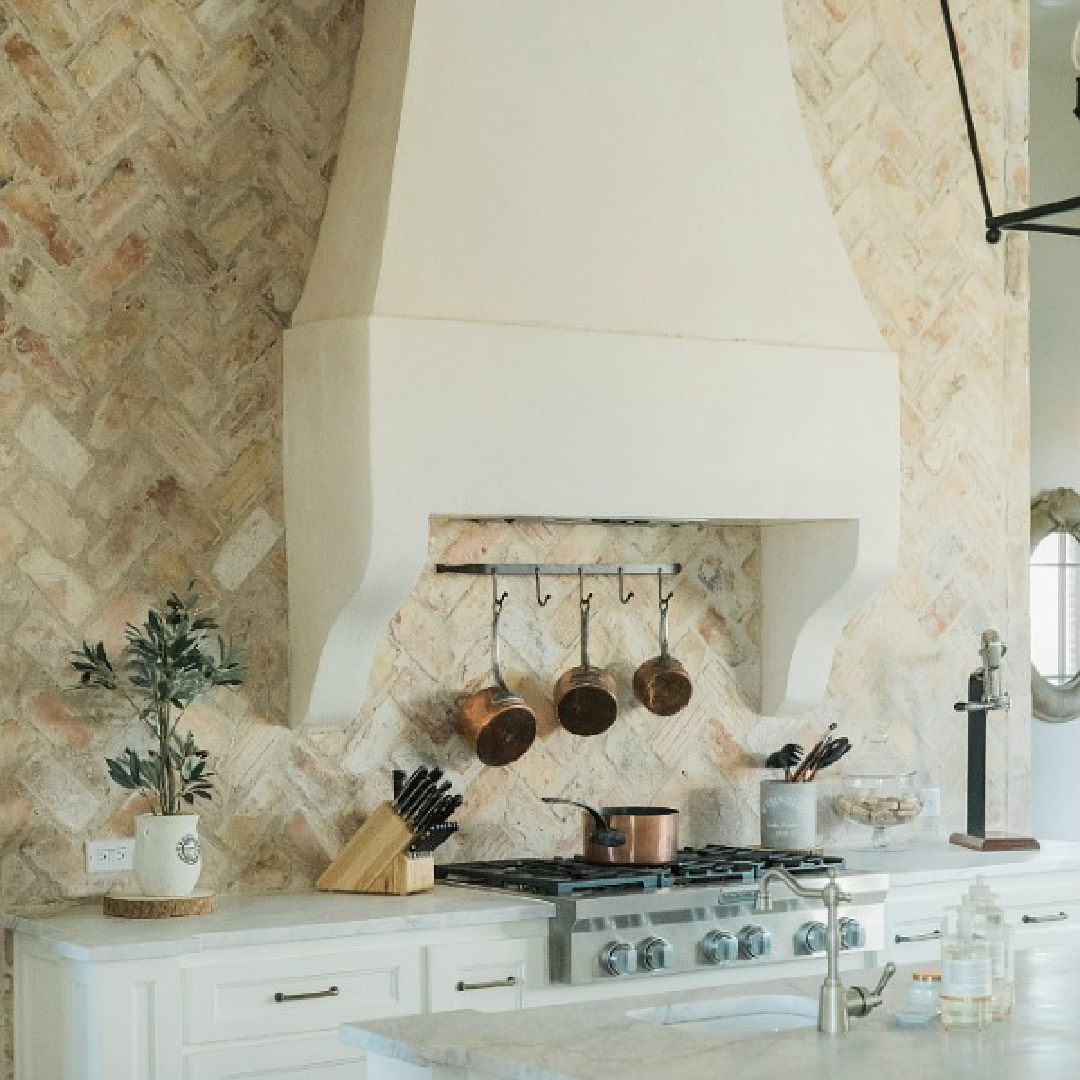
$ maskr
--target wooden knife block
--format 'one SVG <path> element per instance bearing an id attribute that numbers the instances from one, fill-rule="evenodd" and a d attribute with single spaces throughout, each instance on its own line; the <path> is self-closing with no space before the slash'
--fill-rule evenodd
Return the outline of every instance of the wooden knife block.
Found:
<path id="1" fill-rule="evenodd" d="M 408 870 L 394 874 L 392 867 L 396 859 L 409 860 L 403 855 L 415 837 L 412 831 L 389 803 L 383 803 L 372 814 L 319 878 L 316 884 L 318 889 L 325 891 L 390 893 L 398 891 L 387 887 L 387 880 L 398 881 L 409 877 Z"/>
<path id="2" fill-rule="evenodd" d="M 408 895 L 433 889 L 435 882 L 433 855 L 425 853 L 414 854 L 407 853 L 396 856 L 389 866 L 364 892 L 375 894 L 398 895 Z"/>

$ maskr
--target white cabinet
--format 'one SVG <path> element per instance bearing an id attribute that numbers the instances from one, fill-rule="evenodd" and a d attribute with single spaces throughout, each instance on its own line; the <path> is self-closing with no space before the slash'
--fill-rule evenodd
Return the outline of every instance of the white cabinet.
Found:
<path id="1" fill-rule="evenodd" d="M 209 949 L 129 960 L 68 959 L 51 940 L 15 933 L 15 1080 L 314 1080 L 364 1080 L 363 1054 L 341 1043 L 336 1030 L 342 1022 L 466 1008 L 489 1011 L 521 1008 L 525 989 L 546 984 L 546 918 L 474 925 L 438 925 L 406 931 Z"/>
<path id="2" fill-rule="evenodd" d="M 978 873 L 984 876 L 1004 909 L 1006 921 L 1013 927 L 1017 949 L 1069 940 L 1080 941 L 1080 870 L 1048 868 L 1034 857 L 1021 871 L 1016 864 L 988 864 L 971 868 L 963 874 L 950 873 L 935 881 L 905 882 L 905 874 L 897 874 L 890 884 L 886 904 L 886 958 L 901 963 L 938 962 L 945 910 L 958 904 Z"/>

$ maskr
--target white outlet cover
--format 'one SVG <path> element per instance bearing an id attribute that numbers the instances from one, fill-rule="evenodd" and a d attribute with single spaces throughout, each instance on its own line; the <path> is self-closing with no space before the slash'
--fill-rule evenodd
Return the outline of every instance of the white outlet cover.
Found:
<path id="1" fill-rule="evenodd" d="M 133 869 L 134 859 L 134 839 L 120 838 L 86 842 L 86 873 L 91 874 L 115 874 L 128 873 Z"/>
<path id="2" fill-rule="evenodd" d="M 939 817 L 941 814 L 941 806 L 940 789 L 934 788 L 928 788 L 920 790 L 920 795 L 923 805 L 922 813 L 924 817 Z"/>

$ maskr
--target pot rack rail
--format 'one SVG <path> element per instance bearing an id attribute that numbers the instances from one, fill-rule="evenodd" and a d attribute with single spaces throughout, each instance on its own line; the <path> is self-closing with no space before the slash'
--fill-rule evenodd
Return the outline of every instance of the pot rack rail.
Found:
<path id="1" fill-rule="evenodd" d="M 626 605 L 634 595 L 633 591 L 625 591 L 623 579 L 629 576 L 656 576 L 660 582 L 661 602 L 666 603 L 661 590 L 663 577 L 679 575 L 683 568 L 681 563 L 615 564 L 546 564 L 524 563 L 474 563 L 456 564 L 436 563 L 436 573 L 448 573 L 490 576 L 494 578 L 501 576 L 529 576 L 535 578 L 537 603 L 543 608 L 551 598 L 550 594 L 541 597 L 540 578 L 551 576 L 575 576 L 580 580 L 585 576 L 617 576 L 619 580 L 619 600 Z"/>

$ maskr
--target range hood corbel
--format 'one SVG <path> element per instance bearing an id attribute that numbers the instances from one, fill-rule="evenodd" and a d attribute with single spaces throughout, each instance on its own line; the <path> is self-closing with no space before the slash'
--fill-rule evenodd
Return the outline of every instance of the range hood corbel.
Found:
<path id="1" fill-rule="evenodd" d="M 805 142 L 788 64 L 780 0 L 590 0 L 368 0 L 352 104 L 326 215 L 303 300 L 285 337 L 285 475 L 290 607 L 291 712 L 295 722 L 349 722 L 360 709 L 374 652 L 426 565 L 429 517 L 752 522 L 762 524 L 762 713 L 794 713 L 821 703 L 838 635 L 846 622 L 892 572 L 896 561 L 899 466 L 898 376 L 848 265 Z"/>

